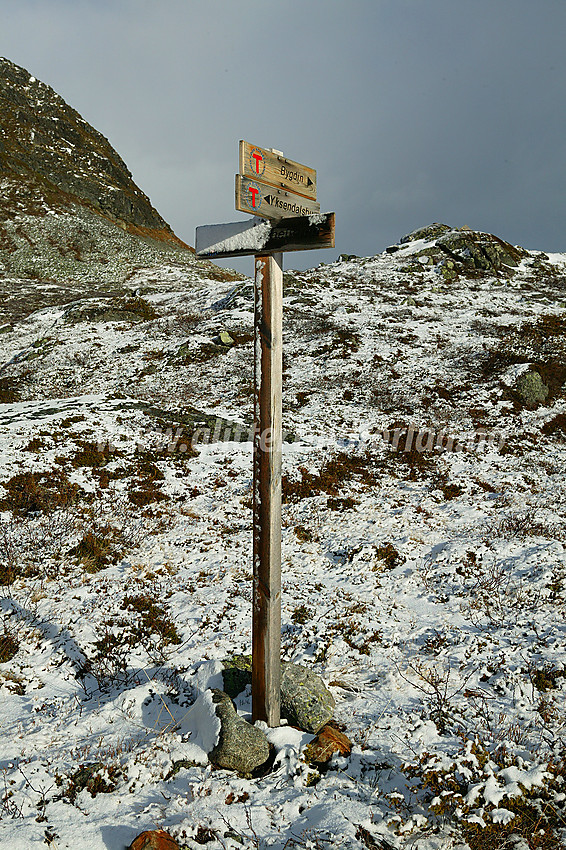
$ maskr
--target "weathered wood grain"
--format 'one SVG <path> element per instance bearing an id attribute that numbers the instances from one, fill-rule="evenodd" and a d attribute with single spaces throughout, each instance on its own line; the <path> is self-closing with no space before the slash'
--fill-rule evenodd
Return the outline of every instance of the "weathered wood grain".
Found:
<path id="1" fill-rule="evenodd" d="M 257 256 L 255 263 L 255 392 L 254 397 L 255 417 L 254 456 L 253 545 L 252 680 L 252 719 L 265 721 L 270 727 L 279 726 L 280 720 L 281 574 L 281 465 L 282 443 L 281 411 L 282 385 L 282 254 Z"/>

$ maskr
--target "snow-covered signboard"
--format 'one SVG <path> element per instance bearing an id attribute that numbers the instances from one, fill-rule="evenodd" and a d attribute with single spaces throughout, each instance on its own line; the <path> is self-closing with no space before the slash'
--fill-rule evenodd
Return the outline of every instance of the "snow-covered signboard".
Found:
<path id="1" fill-rule="evenodd" d="M 252 145 L 242 139 L 239 144 L 239 165 L 240 174 L 253 180 L 258 180 L 284 190 L 288 190 L 316 201 L 316 173 L 315 169 L 288 159 L 281 152 Z"/>
<path id="2" fill-rule="evenodd" d="M 277 222 L 261 222 L 254 219 L 241 222 L 201 226 L 196 228 L 196 256 L 212 259 L 323 248 L 333 248 L 335 244 L 335 213 L 326 213 L 282 219 Z"/>
<path id="3" fill-rule="evenodd" d="M 256 179 L 252 179 L 238 174 L 235 179 L 235 205 L 237 210 L 249 213 L 262 217 L 275 220 L 287 217 L 305 216 L 320 213 L 320 204 L 297 193 L 285 190 Z"/>

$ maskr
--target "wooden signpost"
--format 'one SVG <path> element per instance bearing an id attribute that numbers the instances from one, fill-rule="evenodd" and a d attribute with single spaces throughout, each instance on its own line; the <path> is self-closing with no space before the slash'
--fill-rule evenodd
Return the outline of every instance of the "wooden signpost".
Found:
<path id="1" fill-rule="evenodd" d="M 254 378 L 253 535 L 252 688 L 252 720 L 264 720 L 270 727 L 279 726 L 280 720 L 281 555 L 281 467 L 282 445 L 281 401 L 282 389 L 282 344 L 283 252 L 334 247 L 335 213 L 320 214 L 320 206 L 316 202 L 316 171 L 286 158 L 281 152 L 255 147 L 241 140 L 240 145 L 240 174 L 236 178 L 236 208 L 269 219 L 196 227 L 196 256 L 212 259 L 250 255 L 255 255 L 254 282 Z"/>

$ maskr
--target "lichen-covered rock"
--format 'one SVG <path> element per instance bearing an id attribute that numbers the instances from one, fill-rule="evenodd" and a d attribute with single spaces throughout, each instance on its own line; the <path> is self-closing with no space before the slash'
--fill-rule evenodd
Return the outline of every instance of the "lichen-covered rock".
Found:
<path id="1" fill-rule="evenodd" d="M 233 700 L 245 690 L 246 686 L 251 685 L 252 655 L 236 655 L 223 660 L 224 668 L 222 672 L 223 678 L 224 690 Z"/>
<path id="2" fill-rule="evenodd" d="M 236 771 L 241 774 L 249 774 L 269 759 L 269 745 L 265 733 L 259 728 L 252 725 L 239 716 L 228 694 L 217 689 L 212 690 L 216 713 L 221 723 L 218 743 L 208 755 L 211 763 L 219 767 Z"/>
<path id="3" fill-rule="evenodd" d="M 303 666 L 291 663 L 283 663 L 281 673 L 281 714 L 291 723 L 306 731 L 315 734 L 332 718 L 335 702 L 334 698 L 323 683 L 321 678 Z"/>
<path id="4" fill-rule="evenodd" d="M 533 408 L 545 403 L 549 393 L 549 388 L 543 381 L 540 374 L 535 371 L 528 371 L 518 377 L 514 388 L 520 400 L 526 407 Z"/>

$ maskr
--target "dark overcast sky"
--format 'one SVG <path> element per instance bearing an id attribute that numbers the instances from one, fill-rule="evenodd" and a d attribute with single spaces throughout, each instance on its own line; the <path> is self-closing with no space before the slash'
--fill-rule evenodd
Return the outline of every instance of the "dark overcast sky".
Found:
<path id="1" fill-rule="evenodd" d="M 181 238 L 193 245 L 196 225 L 246 219 L 234 209 L 234 175 L 238 168 L 238 139 L 282 150 L 288 157 L 317 168 L 318 197 L 323 211 L 337 211 L 336 250 L 288 254 L 285 266 L 300 268 L 334 260 L 340 252 L 373 255 L 416 227 L 435 221 L 490 231 L 518 245 L 549 251 L 565 251 L 566 3 L 560 0 L 158 0 L 0 0 L 0 53 L 50 85 L 111 141 L 132 171 L 134 178 Z M 249 272 L 247 259 L 226 262 Z"/>

